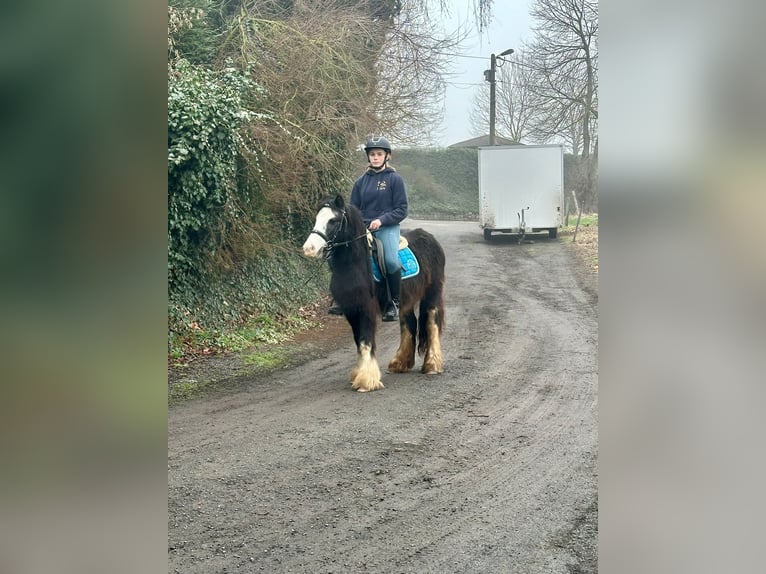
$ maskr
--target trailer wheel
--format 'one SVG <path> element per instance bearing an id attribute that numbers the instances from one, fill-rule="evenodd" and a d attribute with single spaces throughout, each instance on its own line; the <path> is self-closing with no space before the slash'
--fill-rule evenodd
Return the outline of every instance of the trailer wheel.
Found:
<path id="1" fill-rule="evenodd" d="M 486 228 L 483 231 L 483 236 L 485 241 L 490 241 L 491 239 L 491 230 Z"/>
<path id="2" fill-rule="evenodd" d="M 548 228 L 549 238 L 553 239 L 557 238 L 557 228 Z"/>

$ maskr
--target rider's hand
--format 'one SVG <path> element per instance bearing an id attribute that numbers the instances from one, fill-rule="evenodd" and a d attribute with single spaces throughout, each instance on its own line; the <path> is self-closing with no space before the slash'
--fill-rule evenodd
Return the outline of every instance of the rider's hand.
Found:
<path id="1" fill-rule="evenodd" d="M 380 219 L 375 219 L 370 222 L 369 228 L 372 232 L 380 228 L 382 224 L 381 223 Z"/>

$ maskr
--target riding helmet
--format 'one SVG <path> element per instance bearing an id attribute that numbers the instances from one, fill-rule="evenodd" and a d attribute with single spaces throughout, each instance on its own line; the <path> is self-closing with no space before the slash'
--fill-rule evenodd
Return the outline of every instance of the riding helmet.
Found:
<path id="1" fill-rule="evenodd" d="M 390 144 L 386 138 L 382 136 L 371 136 L 365 145 L 365 152 L 368 152 L 372 149 L 382 149 L 387 152 L 391 154 L 391 148 Z"/>

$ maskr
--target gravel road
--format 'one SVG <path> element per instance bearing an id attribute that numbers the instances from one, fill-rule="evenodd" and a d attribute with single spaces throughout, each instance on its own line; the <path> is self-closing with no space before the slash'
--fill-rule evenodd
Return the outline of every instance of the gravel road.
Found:
<path id="1" fill-rule="evenodd" d="M 384 390 L 362 394 L 353 391 L 347 377 L 356 355 L 350 331 L 343 318 L 328 318 L 327 327 L 293 343 L 304 358 L 288 367 L 255 377 L 243 377 L 222 391 L 170 407 L 168 426 L 168 571 L 182 574 L 232 572 L 302 573 L 573 573 L 597 571 L 597 323 L 598 319 L 596 277 L 581 266 L 564 243 L 541 236 L 519 245 L 514 237 L 499 235 L 486 243 L 476 222 L 406 221 L 402 227 L 422 227 L 434 234 L 447 252 L 446 329 L 442 338 L 446 372 L 439 376 L 383 374 Z M 383 370 L 398 346 L 398 324 L 380 323 L 377 354 Z"/>

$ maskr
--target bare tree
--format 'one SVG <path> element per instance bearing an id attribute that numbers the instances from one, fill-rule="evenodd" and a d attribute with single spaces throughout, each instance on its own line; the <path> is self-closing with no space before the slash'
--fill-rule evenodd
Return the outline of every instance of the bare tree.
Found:
<path id="1" fill-rule="evenodd" d="M 531 13 L 535 21 L 533 41 L 526 47 L 532 72 L 530 88 L 534 94 L 535 114 L 533 132 L 535 139 L 561 141 L 570 145 L 574 154 L 579 154 L 580 158 L 573 167 L 575 190 L 582 204 L 592 207 L 596 204 L 597 137 L 598 111 L 598 6 L 594 0 L 535 0 Z"/>
<path id="2" fill-rule="evenodd" d="M 293 0 L 288 2 L 272 0 L 221 0 L 222 17 L 228 20 L 221 58 L 234 58 L 243 68 L 254 69 L 275 102 L 281 102 L 281 109 L 275 111 L 295 131 L 316 134 L 316 127 L 327 127 L 331 133 L 344 126 L 350 142 L 360 143 L 369 133 L 384 132 L 399 143 L 418 143 L 431 139 L 431 130 L 441 122 L 441 106 L 449 64 L 466 32 L 461 30 L 444 32 L 432 16 L 435 10 L 447 10 L 446 0 Z M 490 0 L 475 0 L 483 5 Z"/>
<path id="3" fill-rule="evenodd" d="M 569 147 L 574 155 L 581 155 L 583 148 L 583 128 L 582 123 L 583 107 L 571 99 L 551 95 L 548 80 L 534 67 L 530 70 L 529 81 L 529 87 L 531 91 L 534 111 L 530 130 L 531 139 L 540 143 L 552 141 L 562 142 Z M 559 92 L 573 94 L 579 91 L 579 83 L 576 78 L 568 77 L 560 77 L 557 88 Z M 593 132 L 595 121 L 592 117 L 590 131 Z"/>
<path id="4" fill-rule="evenodd" d="M 431 16 L 428 0 L 401 0 L 399 13 L 395 15 L 387 29 L 381 31 L 385 37 L 376 65 L 376 87 L 374 112 L 378 120 L 377 131 L 388 133 L 398 142 L 413 144 L 429 142 L 433 139 L 432 130 L 439 125 L 443 112 L 441 104 L 446 86 L 447 71 L 453 58 L 466 34 L 465 29 L 447 32 L 439 28 Z"/>
<path id="5" fill-rule="evenodd" d="M 535 0 L 531 13 L 536 23 L 534 40 L 527 47 L 534 76 L 529 86 L 536 93 L 538 110 L 536 130 L 537 138 L 557 136 L 572 145 L 573 152 L 579 149 L 583 158 L 587 158 L 593 150 L 593 133 L 597 126 L 597 88 L 598 52 L 597 48 L 598 22 L 597 3 L 591 0 Z M 573 129 L 577 131 L 577 135 L 573 135 Z"/>

